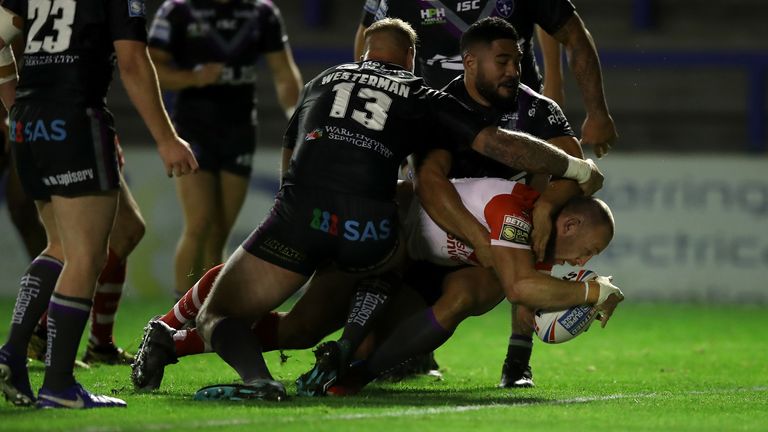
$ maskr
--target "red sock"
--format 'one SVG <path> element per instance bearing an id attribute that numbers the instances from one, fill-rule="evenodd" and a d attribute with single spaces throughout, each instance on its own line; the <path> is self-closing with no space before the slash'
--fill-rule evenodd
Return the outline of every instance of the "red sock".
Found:
<path id="1" fill-rule="evenodd" d="M 89 342 L 95 345 L 113 345 L 113 330 L 115 318 L 121 296 L 126 275 L 126 261 L 120 258 L 110 249 L 108 255 L 107 261 L 98 279 L 96 290 L 93 299 L 91 331 Z"/>
<path id="2" fill-rule="evenodd" d="M 180 357 L 213 351 L 204 342 L 198 333 L 196 328 L 191 329 L 180 330 L 175 333 L 173 338 L 177 357 Z"/>
<path id="3" fill-rule="evenodd" d="M 273 311 L 268 314 L 252 326 L 252 331 L 259 340 L 261 344 L 263 353 L 264 352 L 272 351 L 278 349 L 278 332 L 280 317 L 286 313 L 275 312 Z"/>
<path id="4" fill-rule="evenodd" d="M 174 329 L 180 329 L 187 322 L 195 318 L 198 312 L 209 293 L 224 264 L 220 264 L 208 270 L 196 284 L 189 290 L 182 297 L 169 312 L 159 319 Z"/>

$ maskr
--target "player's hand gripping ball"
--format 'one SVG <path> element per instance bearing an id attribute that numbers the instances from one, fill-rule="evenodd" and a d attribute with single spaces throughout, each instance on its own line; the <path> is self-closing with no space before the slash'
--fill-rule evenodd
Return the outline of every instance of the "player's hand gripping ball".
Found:
<path id="1" fill-rule="evenodd" d="M 586 305 L 575 306 L 565 310 L 548 312 L 540 310 L 536 311 L 534 319 L 535 325 L 535 330 L 539 338 L 544 342 L 553 344 L 566 342 L 586 331 L 598 315 L 597 307 Z M 590 270 L 583 269 L 571 272 L 562 278 L 563 280 L 583 282 L 597 278 L 599 275 Z"/>

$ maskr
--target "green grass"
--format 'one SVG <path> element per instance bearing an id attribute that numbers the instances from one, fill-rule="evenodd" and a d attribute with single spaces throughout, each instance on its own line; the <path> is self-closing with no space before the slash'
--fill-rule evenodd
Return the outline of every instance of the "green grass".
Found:
<path id="1" fill-rule="evenodd" d="M 128 367 L 99 367 L 77 373 L 78 379 L 92 391 L 115 394 L 129 402 L 128 410 L 38 411 L 0 404 L 0 430 L 154 431 L 159 430 L 200 430 L 393 431 L 462 430 L 477 431 L 607 431 L 717 431 L 768 430 L 768 340 L 763 333 L 768 311 L 765 307 L 646 304 L 623 304 L 605 330 L 596 326 L 576 340 L 562 345 L 536 344 L 532 362 L 537 388 L 514 391 L 495 389 L 508 335 L 508 308 L 503 306 L 484 316 L 468 320 L 436 355 L 446 378 L 442 381 L 420 378 L 397 384 L 372 385 L 361 396 L 345 398 L 294 398 L 284 403 L 196 403 L 190 398 L 196 389 L 209 384 L 233 381 L 237 376 L 214 354 L 185 358 L 168 368 L 162 389 L 154 394 L 136 394 L 131 387 Z M 130 302 L 121 306 L 116 339 L 128 348 L 136 348 L 146 318 L 166 308 L 167 304 Z M 289 393 L 295 393 L 293 379 L 313 365 L 311 351 L 286 353 L 291 357 L 282 365 L 276 353 L 266 355 L 274 375 L 288 385 Z M 0 300 L 0 317 L 6 321 L 13 305 L 11 300 Z M 42 366 L 32 364 L 33 388 L 42 381 Z M 0 336 L 4 339 L 7 328 L 3 327 Z"/>

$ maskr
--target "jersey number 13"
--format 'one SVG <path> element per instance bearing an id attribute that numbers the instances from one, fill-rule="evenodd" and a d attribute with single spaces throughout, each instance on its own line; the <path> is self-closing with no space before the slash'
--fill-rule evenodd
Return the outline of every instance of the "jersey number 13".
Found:
<path id="1" fill-rule="evenodd" d="M 380 131 L 384 129 L 392 99 L 386 94 L 380 91 L 365 87 L 361 87 L 357 93 L 357 97 L 367 101 L 364 106 L 365 111 L 354 109 L 351 114 L 351 118 L 369 129 Z M 336 84 L 332 89 L 336 94 L 330 114 L 331 117 L 338 118 L 344 118 L 347 112 L 349 103 L 355 83 L 348 82 Z"/>

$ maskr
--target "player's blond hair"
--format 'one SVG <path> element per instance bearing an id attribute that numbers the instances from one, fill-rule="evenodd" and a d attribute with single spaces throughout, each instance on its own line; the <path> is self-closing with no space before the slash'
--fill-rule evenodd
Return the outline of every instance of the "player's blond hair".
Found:
<path id="1" fill-rule="evenodd" d="M 406 52 L 409 48 L 415 50 L 417 41 L 417 34 L 410 24 L 398 18 L 386 18 L 377 21 L 365 30 L 364 34 L 364 38 L 367 42 L 369 37 L 375 34 L 383 33 L 387 33 L 393 36 L 398 48 Z"/>

